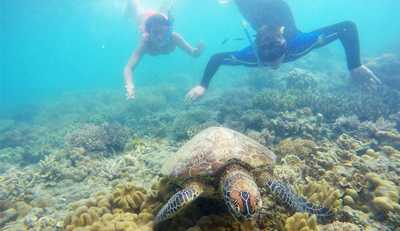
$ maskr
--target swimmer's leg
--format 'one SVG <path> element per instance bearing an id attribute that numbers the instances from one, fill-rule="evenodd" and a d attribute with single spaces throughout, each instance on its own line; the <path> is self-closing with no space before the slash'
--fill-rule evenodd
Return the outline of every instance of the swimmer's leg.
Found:
<path id="1" fill-rule="evenodd" d="M 140 28 L 143 24 L 145 19 L 146 14 L 146 10 L 143 5 L 141 1 L 142 0 L 130 0 L 130 3 L 131 9 L 133 13 L 134 19 Z"/>
<path id="2" fill-rule="evenodd" d="M 376 86 L 381 84 L 381 80 L 366 66 L 362 65 L 360 55 L 360 50 L 359 35 L 357 27 L 355 23 L 350 21 L 345 21 L 340 23 L 320 29 L 313 33 L 319 33 L 321 36 L 321 40 L 316 47 L 321 47 L 326 45 L 338 39 L 340 40 L 345 50 L 347 65 L 353 80 L 357 83 L 365 86 L 370 89 L 376 89 Z"/>
<path id="3" fill-rule="evenodd" d="M 361 66 L 360 50 L 359 37 L 358 30 L 356 24 L 350 21 L 346 21 L 329 26 L 328 26 L 310 33 L 317 33 L 321 35 L 321 40 L 316 47 L 316 48 L 325 46 L 338 39 L 340 40 L 345 50 L 346 57 L 348 69 L 352 70 Z"/>

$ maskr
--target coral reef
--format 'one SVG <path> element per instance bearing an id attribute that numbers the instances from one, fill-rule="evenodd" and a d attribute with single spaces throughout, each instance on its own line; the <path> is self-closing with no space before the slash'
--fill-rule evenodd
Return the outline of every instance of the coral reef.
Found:
<path id="1" fill-rule="evenodd" d="M 45 159 L 40 161 L 38 167 L 39 165 L 39 174 L 42 179 L 49 182 L 49 183 L 52 182 L 61 180 L 64 176 L 63 177 L 63 172 L 61 171 L 63 167 L 59 165 L 61 164 L 60 163 L 56 161 L 56 157 L 54 155 L 50 155 L 45 157 Z"/>
<path id="2" fill-rule="evenodd" d="M 286 77 L 284 77 L 284 80 L 286 80 L 286 87 L 290 89 L 294 89 L 307 90 L 311 88 L 315 88 L 317 84 L 317 82 L 315 78 L 311 72 L 302 69 L 296 68 L 294 68 L 294 69 L 290 71 Z"/>
<path id="3" fill-rule="evenodd" d="M 285 223 L 285 230 L 290 231 L 318 231 L 318 225 L 317 220 L 315 216 L 311 216 L 311 217 L 307 214 L 299 213 L 295 213 L 294 215 L 288 218 L 287 219 Z"/>
<path id="4" fill-rule="evenodd" d="M 0 227 L 1 227 L 7 223 L 17 218 L 18 216 L 18 214 L 16 210 L 12 208 L 9 209 L 5 211 L 0 213 Z"/>
<path id="5" fill-rule="evenodd" d="M 88 152 L 103 152 L 110 153 L 122 151 L 128 138 L 128 134 L 126 130 L 120 125 L 115 123 L 111 124 L 106 123 L 101 125 L 87 124 L 84 125 L 80 128 L 68 133 L 65 137 L 65 142 L 67 146 L 71 147 L 84 148 Z"/>
<path id="6" fill-rule="evenodd" d="M 398 57 L 389 54 L 369 61 L 368 65 L 388 86 L 381 86 L 377 91 L 369 92 L 347 85 L 347 78 L 342 78 L 346 73 L 337 70 L 337 63 L 331 60 L 327 66 L 315 65 L 315 60 L 326 56 L 316 54 L 295 65 L 275 71 L 256 70 L 243 73 L 232 73 L 241 76 L 229 89 L 224 83 L 197 103 L 190 105 L 182 104 L 182 99 L 187 86 L 171 85 L 144 87 L 138 93 L 138 100 L 127 103 L 119 92 L 105 91 L 65 94 L 62 99 L 8 113 L 0 119 L 0 223 L 1 231 L 30 230 L 153 230 L 153 216 L 175 190 L 176 185 L 165 186 L 164 182 L 152 185 L 160 180 L 160 169 L 167 157 L 171 156 L 182 143 L 205 128 L 218 125 L 235 129 L 266 145 L 278 155 L 277 163 L 266 176 L 292 184 L 299 193 L 314 203 L 331 208 L 335 212 L 334 221 L 319 221 L 305 214 L 293 214 L 278 203 L 262 188 L 263 209 L 257 218 L 249 222 L 237 222 L 218 201 L 201 199 L 175 218 L 165 223 L 162 230 L 186 231 L 225 230 L 285 230 L 285 226 L 290 230 L 397 230 L 400 226 L 400 102 Z"/>
<path id="7" fill-rule="evenodd" d="M 298 156 L 299 158 L 303 160 L 308 159 L 310 155 L 312 155 L 316 152 L 317 148 L 317 146 L 312 140 L 298 139 L 293 139 L 289 138 L 284 140 L 279 143 L 277 149 L 277 153 L 280 157 L 284 157 L 291 154 Z"/>
<path id="8" fill-rule="evenodd" d="M 373 70 L 386 85 L 397 89 L 400 89 L 400 60 L 396 55 L 392 54 L 385 54 L 381 56 L 373 59 L 368 62 L 367 65 L 369 67 Z"/>
<path id="9" fill-rule="evenodd" d="M 370 188 L 372 199 L 372 204 L 376 211 L 376 212 L 383 213 L 386 215 L 390 212 L 396 212 L 394 211 L 400 212 L 400 207 L 399 202 L 400 192 L 397 186 L 393 182 L 383 179 L 378 175 L 374 173 L 369 173 L 367 176 L 368 181 L 370 184 Z"/>
<path id="10" fill-rule="evenodd" d="M 170 130 L 173 135 L 172 137 L 177 140 L 181 140 L 190 138 L 194 134 L 191 130 L 212 119 L 212 114 L 205 110 L 193 110 L 188 112 L 187 112 L 180 115 L 176 117 L 172 124 L 172 126 Z"/>
<path id="11" fill-rule="evenodd" d="M 320 181 L 314 181 L 309 179 L 307 184 L 303 185 L 297 185 L 296 189 L 300 194 L 304 196 L 312 203 L 323 207 L 328 208 L 334 213 L 338 212 L 342 205 L 341 196 L 340 191 L 329 185 L 329 183 L 324 180 Z"/>
<path id="12" fill-rule="evenodd" d="M 113 203 L 124 211 L 126 212 L 129 211 L 137 212 L 142 210 L 146 197 L 146 192 L 145 190 L 141 188 L 135 187 L 135 185 L 131 183 L 124 184 L 126 185 L 121 184 L 117 185 L 115 190 L 113 194 Z"/>
<path id="13" fill-rule="evenodd" d="M 212 215 L 210 216 L 206 216 L 202 217 L 197 221 L 195 226 L 186 229 L 186 231 L 220 231 L 218 230 L 232 231 L 236 230 L 241 231 L 257 231 L 261 230 L 252 222 L 251 221 L 243 222 L 236 221 L 229 217 L 225 216 L 222 216 Z"/>
<path id="14" fill-rule="evenodd" d="M 152 225 L 153 220 L 154 204 L 151 198 L 147 196 L 147 192 L 143 189 L 138 187 L 131 183 L 117 185 L 112 193 L 99 193 L 91 199 L 84 202 L 72 205 L 74 212 L 65 218 L 64 225 L 66 231 L 73 230 L 97 230 L 101 231 L 112 230 L 124 230 L 128 231 L 135 230 L 152 230 L 153 224 Z"/>
<path id="15" fill-rule="evenodd" d="M 360 231 L 363 229 L 358 226 L 351 223 L 339 222 L 336 221 L 331 224 L 320 226 L 319 225 L 319 230 L 322 231 Z"/>

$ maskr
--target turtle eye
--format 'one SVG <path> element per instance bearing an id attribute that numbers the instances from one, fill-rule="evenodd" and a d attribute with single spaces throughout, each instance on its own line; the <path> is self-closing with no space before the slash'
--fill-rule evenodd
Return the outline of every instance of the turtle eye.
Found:
<path id="1" fill-rule="evenodd" d="M 238 214 L 241 214 L 241 206 L 239 200 L 240 198 L 236 196 L 239 194 L 235 193 L 232 193 L 228 192 L 227 195 L 229 199 L 228 201 L 229 206 L 228 206 L 231 212 L 234 212 L 232 213 L 236 215 L 234 216 L 241 216 Z"/>
<path id="2" fill-rule="evenodd" d="M 232 202 L 235 206 L 237 208 L 239 208 L 240 207 L 239 202 L 235 199 L 233 199 Z"/>

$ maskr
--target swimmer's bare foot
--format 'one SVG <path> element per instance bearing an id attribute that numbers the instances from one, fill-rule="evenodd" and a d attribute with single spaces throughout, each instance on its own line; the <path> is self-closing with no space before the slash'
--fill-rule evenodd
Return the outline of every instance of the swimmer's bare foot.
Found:
<path id="1" fill-rule="evenodd" d="M 191 103 L 198 100 L 200 98 L 205 94 L 206 88 L 200 85 L 198 85 L 191 89 L 187 94 L 185 98 L 185 102 L 187 103 Z"/>
<path id="2" fill-rule="evenodd" d="M 366 88 L 371 89 L 375 89 L 380 85 L 382 84 L 381 80 L 367 67 L 363 65 L 361 65 L 361 66 L 350 71 L 352 79 L 355 83 L 356 83 L 366 87 Z"/>
<path id="3" fill-rule="evenodd" d="M 135 99 L 135 87 L 132 85 L 127 85 L 129 84 L 125 85 L 126 91 L 126 98 L 127 100 L 131 100 Z"/>
<path id="4" fill-rule="evenodd" d="M 232 1 L 230 0 L 218 0 L 219 4 L 224 5 L 228 4 Z"/>

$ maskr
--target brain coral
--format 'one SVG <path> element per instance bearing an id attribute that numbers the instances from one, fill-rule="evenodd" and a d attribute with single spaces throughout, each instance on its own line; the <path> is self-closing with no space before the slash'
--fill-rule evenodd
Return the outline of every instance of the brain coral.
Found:
<path id="1" fill-rule="evenodd" d="M 66 231 L 143 231 L 152 230 L 153 226 L 153 213 L 154 207 L 153 202 L 144 189 L 136 186 L 132 183 L 128 183 L 124 184 L 118 184 L 112 193 L 99 193 L 90 199 L 83 202 L 83 205 L 77 206 L 81 203 L 71 206 L 74 208 L 74 212 L 66 217 L 64 223 L 64 227 Z"/>
<path id="2" fill-rule="evenodd" d="M 142 188 L 137 187 L 133 184 L 132 183 L 129 183 L 125 184 L 120 184 L 118 185 L 113 193 L 113 203 L 119 208 L 125 211 L 131 211 L 136 212 L 140 211 L 143 207 L 144 203 L 146 199 L 146 191 Z"/>

